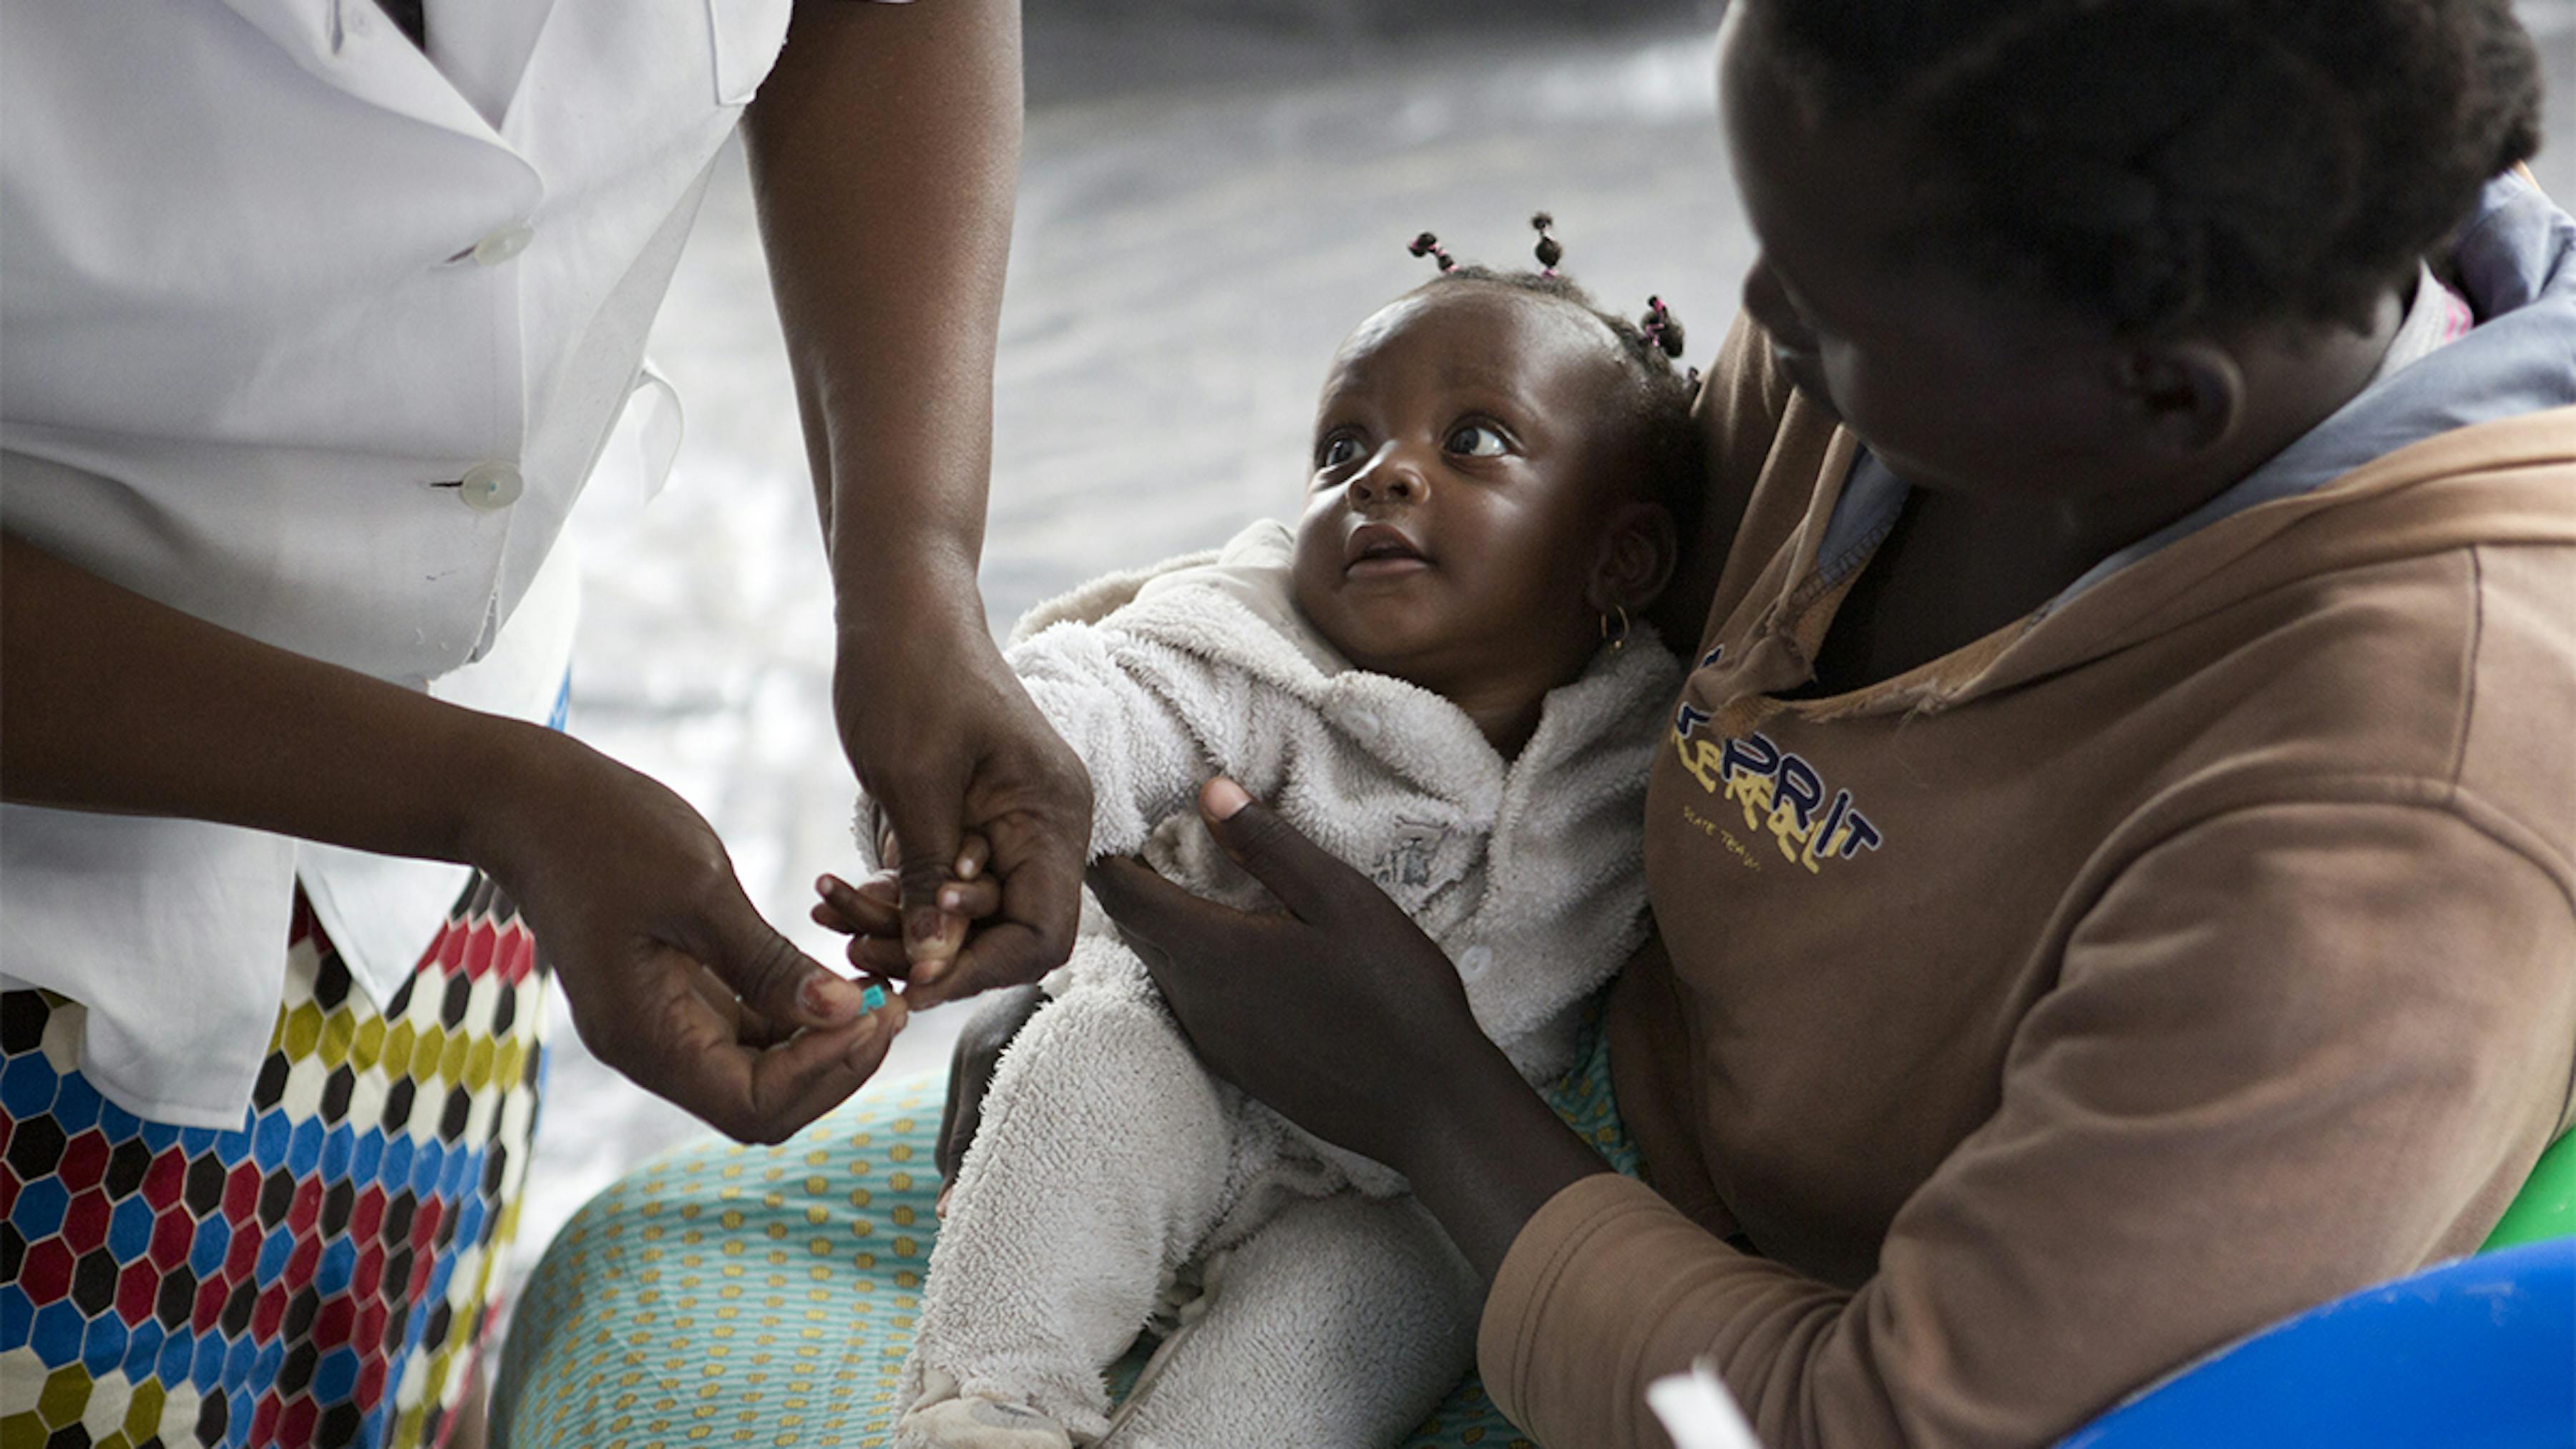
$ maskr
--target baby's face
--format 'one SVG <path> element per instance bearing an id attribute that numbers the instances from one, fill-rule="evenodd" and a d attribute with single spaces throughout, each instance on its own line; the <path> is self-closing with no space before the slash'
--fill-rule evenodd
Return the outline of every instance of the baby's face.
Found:
<path id="1" fill-rule="evenodd" d="M 1298 605 L 1342 654 L 1363 668 L 1403 677 L 1457 701 L 1511 678 L 1541 693 L 1575 673 L 1598 644 L 1600 621 L 1585 595 L 1602 546 L 1603 520 L 1637 462 L 1620 421 L 1618 342 L 1598 319 L 1572 305 L 1492 284 L 1444 281 L 1401 298 L 1362 324 L 1336 355 L 1319 404 L 1308 502 L 1297 532 L 1294 577 Z"/>

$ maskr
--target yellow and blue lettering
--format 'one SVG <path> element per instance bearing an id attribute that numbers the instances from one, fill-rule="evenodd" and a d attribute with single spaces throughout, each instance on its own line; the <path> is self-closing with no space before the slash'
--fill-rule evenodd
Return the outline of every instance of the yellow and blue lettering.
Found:
<path id="1" fill-rule="evenodd" d="M 1683 764 L 1704 789 L 1740 807 L 1748 830 L 1768 830 L 1783 857 L 1813 874 L 1828 860 L 1849 860 L 1884 843 L 1882 833 L 1855 805 L 1848 789 L 1831 793 L 1820 772 L 1799 754 L 1785 751 L 1759 731 L 1715 743 L 1692 735 L 1713 716 L 1685 703 L 1676 715 L 1674 741 Z"/>
<path id="2" fill-rule="evenodd" d="M 1794 808 L 1797 826 L 1802 832 L 1810 825 L 1815 807 L 1823 803 L 1824 795 L 1822 780 L 1811 766 L 1795 753 L 1785 753 L 1781 758 L 1778 771 L 1779 795 Z"/>

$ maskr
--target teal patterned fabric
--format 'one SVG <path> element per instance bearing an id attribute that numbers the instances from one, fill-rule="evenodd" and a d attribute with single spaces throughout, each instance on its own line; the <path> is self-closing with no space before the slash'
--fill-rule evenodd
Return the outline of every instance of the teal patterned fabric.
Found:
<path id="1" fill-rule="evenodd" d="M 684 1147 L 643 1168 L 586 1205 L 550 1247 L 515 1311 L 492 1404 L 511 1449 L 630 1449 L 666 1445 L 858 1446 L 882 1443 L 936 1228 L 933 1142 L 944 1092 L 940 1078 L 930 1077 L 872 1087 L 785 1145 L 744 1148 L 712 1139 Z M 1557 1111 L 1620 1171 L 1634 1175 L 1637 1159 L 1616 1118 L 1604 1041 L 1594 1028 L 1583 1065 L 1549 1092 Z M 1408 1449 L 1530 1445 L 1469 1377 L 1403 1444 Z"/>

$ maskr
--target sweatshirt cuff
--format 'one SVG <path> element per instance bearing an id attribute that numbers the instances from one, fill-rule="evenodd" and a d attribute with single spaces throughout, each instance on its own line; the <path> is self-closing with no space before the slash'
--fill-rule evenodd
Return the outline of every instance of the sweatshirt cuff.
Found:
<path id="1" fill-rule="evenodd" d="M 1514 1424 L 1532 1429 L 1530 1392 L 1543 1369 L 1542 1356 L 1584 1352 L 1578 1345 L 1595 1334 L 1584 1327 L 1591 1301 L 1607 1290 L 1615 1293 L 1613 1265 L 1597 1260 L 1604 1251 L 1617 1258 L 1617 1245 L 1649 1219 L 1664 1219 L 1697 1233 L 1679 1211 L 1640 1181 L 1607 1172 L 1586 1176 L 1560 1190 L 1532 1215 L 1512 1244 L 1488 1294 L 1478 1334 L 1478 1367 L 1487 1395 Z M 1561 1313 L 1571 1320 L 1555 1324 L 1555 1342 L 1550 1342 L 1550 1319 Z"/>

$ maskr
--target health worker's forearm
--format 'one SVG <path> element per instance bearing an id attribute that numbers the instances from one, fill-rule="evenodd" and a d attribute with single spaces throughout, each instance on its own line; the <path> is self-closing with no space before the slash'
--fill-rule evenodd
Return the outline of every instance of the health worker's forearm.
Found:
<path id="1" fill-rule="evenodd" d="M 974 580 L 982 543 L 991 448 L 992 372 L 1023 121 L 1017 0 L 923 0 L 903 6 L 808 0 L 799 4 L 781 59 L 747 113 L 746 134 L 764 241 L 798 392 L 844 637 L 921 626 L 936 614 L 982 627 Z"/>
<path id="2" fill-rule="evenodd" d="M 0 797 L 15 804 L 203 819 L 384 853 L 484 864 L 495 811 L 553 737 L 539 728 L 433 701 L 426 695 L 264 644 L 137 595 L 11 536 L 0 559 Z"/>

